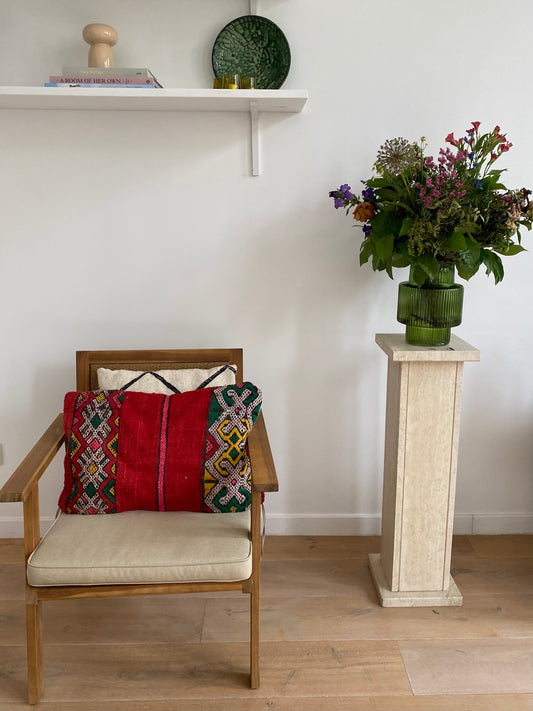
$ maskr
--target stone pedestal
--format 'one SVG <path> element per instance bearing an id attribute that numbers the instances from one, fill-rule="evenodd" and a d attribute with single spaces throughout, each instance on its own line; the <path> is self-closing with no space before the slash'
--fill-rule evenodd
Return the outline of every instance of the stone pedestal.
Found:
<path id="1" fill-rule="evenodd" d="M 454 335 L 447 347 L 427 348 L 409 345 L 402 334 L 376 334 L 376 342 L 388 356 L 387 400 L 384 468 L 381 553 L 369 556 L 371 572 L 383 606 L 446 606 L 462 604 L 462 597 L 450 574 L 463 365 L 464 361 L 479 361 L 480 352 Z"/>

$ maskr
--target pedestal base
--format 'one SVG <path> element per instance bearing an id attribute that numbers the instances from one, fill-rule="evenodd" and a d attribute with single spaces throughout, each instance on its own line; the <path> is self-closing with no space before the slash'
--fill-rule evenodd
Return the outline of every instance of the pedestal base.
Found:
<path id="1" fill-rule="evenodd" d="M 394 592 L 389 589 L 382 566 L 380 554 L 369 554 L 369 562 L 371 574 L 382 605 L 384 607 L 449 606 L 461 606 L 463 601 L 463 597 L 454 581 L 450 575 L 450 585 L 447 591 L 442 590 L 430 591 L 402 591 Z"/>

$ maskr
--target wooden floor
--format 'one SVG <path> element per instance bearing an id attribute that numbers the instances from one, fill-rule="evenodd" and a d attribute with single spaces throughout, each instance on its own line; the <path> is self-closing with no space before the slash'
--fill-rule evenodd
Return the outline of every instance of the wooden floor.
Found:
<path id="1" fill-rule="evenodd" d="M 262 633 L 262 684 L 259 690 L 248 689 L 248 597 L 239 594 L 63 601 L 44 603 L 45 689 L 39 707 L 28 707 L 26 701 L 22 547 L 19 541 L 0 538 L 0 711 L 34 708 L 63 711 L 273 711 L 512 711 L 533 710 L 533 594 L 532 563 L 533 541 L 531 536 L 463 536 L 454 538 L 453 575 L 465 599 L 462 608 L 381 608 L 368 571 L 368 553 L 380 551 L 378 537 L 270 537 L 266 540 L 263 568 Z"/>

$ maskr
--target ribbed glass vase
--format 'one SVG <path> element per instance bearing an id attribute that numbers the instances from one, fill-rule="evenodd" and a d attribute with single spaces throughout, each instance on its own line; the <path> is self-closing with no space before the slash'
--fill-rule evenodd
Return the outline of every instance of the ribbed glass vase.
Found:
<path id="1" fill-rule="evenodd" d="M 412 281 L 413 265 L 410 272 L 410 281 L 399 283 L 397 320 L 406 325 L 406 341 L 412 345 L 425 346 L 443 346 L 449 343 L 451 335 L 451 328 L 460 324 L 462 319 L 463 297 L 463 286 L 455 283 L 455 265 L 447 263 L 442 263 L 437 277 L 433 279 L 428 278 L 424 285 L 418 286 Z"/>

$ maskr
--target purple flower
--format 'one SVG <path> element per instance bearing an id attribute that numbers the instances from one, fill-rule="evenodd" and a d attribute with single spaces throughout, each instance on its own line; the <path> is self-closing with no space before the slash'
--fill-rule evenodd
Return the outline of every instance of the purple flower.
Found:
<path id="1" fill-rule="evenodd" d="M 342 184 L 338 190 L 331 191 L 328 196 L 334 198 L 334 206 L 337 210 L 340 207 L 344 207 L 345 201 L 348 201 L 354 198 L 354 196 L 351 192 L 351 187 L 347 184 Z"/>
<path id="2" fill-rule="evenodd" d="M 363 234 L 364 232 L 365 237 L 368 237 L 370 234 L 371 230 L 371 226 L 368 224 L 364 224 L 362 228 Z"/>
<path id="3" fill-rule="evenodd" d="M 375 194 L 373 188 L 369 187 L 367 187 L 361 193 L 363 200 L 367 201 L 374 200 L 375 198 Z"/>

